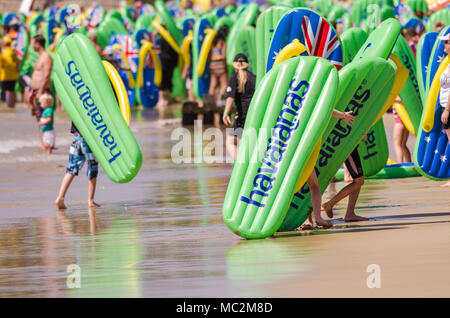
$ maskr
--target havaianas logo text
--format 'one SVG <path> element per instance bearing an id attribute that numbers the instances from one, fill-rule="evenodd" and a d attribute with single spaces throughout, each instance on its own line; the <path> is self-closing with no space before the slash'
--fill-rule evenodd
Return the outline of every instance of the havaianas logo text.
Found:
<path id="1" fill-rule="evenodd" d="M 339 146 L 342 139 L 347 137 L 351 131 L 351 126 L 347 124 L 341 119 L 339 119 L 336 124 L 334 128 L 330 133 L 330 135 L 322 145 L 321 148 L 318 160 L 318 164 L 321 168 L 328 164 L 328 160 L 333 157 L 333 155 L 335 152 L 335 147 Z M 352 115 L 356 117 L 359 113 L 359 109 L 363 108 L 364 104 L 370 96 L 370 90 L 368 89 L 364 90 L 361 94 L 360 91 L 364 88 L 361 86 L 359 86 L 348 106 L 346 107 L 345 112 L 352 111 Z"/>
<path id="2" fill-rule="evenodd" d="M 408 70 L 410 79 L 412 82 L 415 90 L 418 95 L 419 93 L 419 86 L 415 75 L 414 75 L 415 73 L 407 55 L 406 54 L 402 56 L 404 65 Z"/>
<path id="3" fill-rule="evenodd" d="M 298 128 L 300 109 L 302 108 L 304 99 L 310 85 L 307 81 L 302 80 L 299 84 L 295 86 L 297 79 L 300 74 L 296 73 L 290 85 L 288 93 L 285 98 L 283 107 L 277 120 L 277 124 L 272 131 L 272 135 L 268 140 L 269 145 L 265 152 L 262 162 L 262 168 L 259 168 L 253 182 L 255 188 L 248 197 L 241 196 L 240 200 L 245 203 L 254 205 L 258 207 L 264 207 L 264 204 L 255 200 L 255 196 L 267 197 L 269 192 L 272 188 L 272 184 L 276 178 L 270 177 L 278 171 L 277 165 L 282 161 L 285 150 L 286 152 L 287 144 L 293 132 Z"/>
<path id="4" fill-rule="evenodd" d="M 103 121 L 103 118 L 94 102 L 92 98 L 90 89 L 84 82 L 80 74 L 74 61 L 72 60 L 67 63 L 67 67 L 65 71 L 70 78 L 71 85 L 75 88 L 85 110 L 87 110 L 87 116 L 89 116 L 91 120 L 90 121 L 97 131 L 101 131 L 99 137 L 102 138 L 102 141 L 105 147 L 109 148 L 109 152 L 112 157 L 108 160 L 110 164 L 115 161 L 122 153 L 117 149 L 117 145 L 114 138 L 111 134 L 111 132 Z"/>
<path id="5" fill-rule="evenodd" d="M 349 136 L 351 130 L 351 126 L 347 124 L 341 119 L 339 119 L 330 134 L 330 135 L 322 145 L 317 163 L 319 167 L 323 167 L 327 165 L 329 160 L 333 157 L 336 152 L 335 148 L 338 147 L 343 139 Z M 344 112 L 352 111 L 354 116 L 358 116 L 360 109 L 364 107 L 364 103 L 370 98 L 370 89 L 366 89 L 362 93 L 363 87 L 359 86 L 352 99 L 345 109 Z M 305 195 L 310 192 L 308 185 L 306 184 L 297 192 L 293 195 L 301 200 L 305 199 Z M 291 206 L 295 209 L 300 208 L 293 202 L 291 202 Z M 316 169 L 317 176 L 320 176 L 320 171 Z"/>

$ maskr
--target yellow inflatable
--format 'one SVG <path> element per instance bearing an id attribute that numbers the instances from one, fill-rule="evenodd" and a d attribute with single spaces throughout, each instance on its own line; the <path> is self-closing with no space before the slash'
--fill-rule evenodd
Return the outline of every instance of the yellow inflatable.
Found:
<path id="1" fill-rule="evenodd" d="M 274 67 L 278 64 L 292 57 L 301 55 L 301 54 L 305 52 L 306 51 L 310 56 L 310 54 L 307 49 L 298 39 L 294 39 L 291 43 L 285 46 L 278 54 L 273 66 Z"/>
<path id="2" fill-rule="evenodd" d="M 180 48 L 170 33 L 159 23 L 160 17 L 158 14 L 155 19 L 152 21 L 152 25 L 158 32 L 167 42 L 180 56 L 182 53 Z"/>
<path id="3" fill-rule="evenodd" d="M 154 83 L 156 86 L 160 86 L 162 79 L 162 69 L 161 62 L 158 56 L 152 47 L 152 43 L 143 39 L 141 48 L 139 52 L 139 64 L 137 76 L 137 83 L 138 87 L 142 88 L 144 83 L 143 82 L 143 76 L 144 62 L 147 54 L 150 54 L 152 60 L 154 65 Z"/>
<path id="4" fill-rule="evenodd" d="M 210 9 L 211 4 L 211 0 L 192 0 L 192 3 L 201 6 L 204 11 L 209 11 Z M 186 8 L 187 0 L 181 0 L 180 6 L 183 8 Z"/>
<path id="5" fill-rule="evenodd" d="M 116 95 L 118 100 L 121 113 L 128 127 L 130 123 L 130 109 L 127 91 L 123 83 L 119 74 L 113 65 L 107 61 L 103 60 L 103 64 L 106 72 L 111 83 L 112 83 L 113 89 Z"/>
<path id="6" fill-rule="evenodd" d="M 405 127 L 408 131 L 414 135 L 416 135 L 412 122 L 403 104 L 401 103 L 396 103 L 396 101 L 393 105 L 395 109 L 403 123 Z"/>
<path id="7" fill-rule="evenodd" d="M 379 115 L 373 124 L 374 124 L 380 119 L 393 103 L 395 99 L 399 94 L 409 76 L 409 72 L 405 66 L 401 62 L 397 56 L 391 53 L 390 58 L 395 64 L 397 68 L 394 83 L 391 91 Z"/>
<path id="8" fill-rule="evenodd" d="M 448 66 L 450 62 L 450 55 L 447 55 L 441 63 L 435 75 L 430 88 L 425 108 L 424 110 L 423 129 L 425 132 L 429 132 L 433 129 L 434 123 L 435 109 L 440 89 L 440 78 L 442 74 Z"/>
<path id="9" fill-rule="evenodd" d="M 184 63 L 188 66 L 192 65 L 191 64 L 190 52 L 190 48 L 193 38 L 193 31 L 191 30 L 189 30 L 188 34 L 183 40 L 181 48 L 182 55 Z"/>
<path id="10" fill-rule="evenodd" d="M 124 64 L 125 65 L 127 74 L 129 87 L 132 89 L 134 89 L 136 84 L 135 83 L 134 77 L 131 71 L 131 68 L 126 54 L 124 50 L 122 53 L 121 51 L 121 57 L 122 61 Z M 120 44 L 116 44 L 114 45 L 113 46 L 113 50 L 117 51 L 118 50 L 122 50 Z"/>
<path id="11" fill-rule="evenodd" d="M 54 29 L 53 27 L 53 32 L 55 35 L 53 43 L 58 43 L 58 42 L 64 33 L 64 30 L 60 28 L 56 27 Z M 51 52 L 56 53 L 56 46 L 55 44 L 51 50 Z"/>
<path id="12" fill-rule="evenodd" d="M 206 35 L 204 40 L 203 40 L 199 56 L 198 66 L 197 70 L 199 78 L 203 75 L 208 58 L 210 50 L 211 50 L 212 43 L 217 33 L 217 31 L 213 29 L 206 29 L 205 31 Z"/>

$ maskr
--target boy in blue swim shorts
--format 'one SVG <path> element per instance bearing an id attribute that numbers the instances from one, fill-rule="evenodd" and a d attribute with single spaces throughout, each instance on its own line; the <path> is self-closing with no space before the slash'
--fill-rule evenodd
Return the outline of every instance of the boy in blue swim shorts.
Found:
<path id="1" fill-rule="evenodd" d="M 70 147 L 69 156 L 69 161 L 66 169 L 66 173 L 63 179 L 58 196 L 55 203 L 59 209 L 65 209 L 66 207 L 64 202 L 65 196 L 69 187 L 75 176 L 77 175 L 87 161 L 88 191 L 88 207 L 99 207 L 100 205 L 95 202 L 94 199 L 98 169 L 98 163 L 94 155 L 87 144 L 85 140 L 78 131 L 72 122 L 71 132 L 74 136 L 73 141 Z"/>

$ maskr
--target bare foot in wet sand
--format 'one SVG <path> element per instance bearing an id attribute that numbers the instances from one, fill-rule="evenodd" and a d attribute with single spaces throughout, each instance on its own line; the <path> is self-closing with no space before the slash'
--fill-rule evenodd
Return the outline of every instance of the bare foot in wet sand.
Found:
<path id="1" fill-rule="evenodd" d="M 91 207 L 100 207 L 100 204 L 95 203 L 97 202 L 91 201 L 89 203 L 88 201 L 88 206 Z"/>
<path id="2" fill-rule="evenodd" d="M 66 209 L 66 207 L 64 203 L 64 199 L 57 198 L 55 202 L 55 203 L 58 208 L 58 209 L 63 210 L 61 209 Z"/>
<path id="3" fill-rule="evenodd" d="M 448 182 L 446 183 L 441 185 L 441 187 L 450 187 L 450 182 Z"/>
<path id="4" fill-rule="evenodd" d="M 331 219 L 333 218 L 333 207 L 329 205 L 329 202 L 327 202 L 322 205 L 322 211 L 326 212 L 327 216 Z"/>
<path id="5" fill-rule="evenodd" d="M 353 216 L 345 217 L 344 220 L 346 222 L 354 222 L 367 221 L 370 219 L 356 215 L 351 215 Z"/>
<path id="6" fill-rule="evenodd" d="M 316 222 L 317 226 L 321 227 L 325 229 L 327 229 L 333 227 L 333 224 L 325 221 L 324 219 L 320 220 L 320 221 L 316 219 Z"/>

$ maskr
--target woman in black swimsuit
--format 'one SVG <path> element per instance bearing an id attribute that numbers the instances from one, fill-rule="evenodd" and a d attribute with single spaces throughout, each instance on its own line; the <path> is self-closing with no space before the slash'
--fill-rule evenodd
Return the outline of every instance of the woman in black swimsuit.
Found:
<path id="1" fill-rule="evenodd" d="M 231 126 L 230 112 L 234 101 L 235 102 L 237 111 L 233 125 L 233 133 L 227 136 L 226 143 L 228 152 L 229 152 L 234 161 L 237 155 L 237 148 L 241 138 L 249 106 L 255 90 L 256 78 L 254 74 L 248 71 L 249 65 L 247 57 L 244 54 L 240 53 L 236 55 L 233 64 L 234 72 L 230 78 L 226 92 L 227 96 L 225 108 L 222 119 L 226 126 Z"/>

